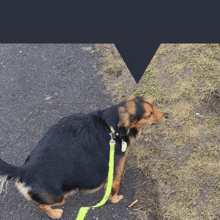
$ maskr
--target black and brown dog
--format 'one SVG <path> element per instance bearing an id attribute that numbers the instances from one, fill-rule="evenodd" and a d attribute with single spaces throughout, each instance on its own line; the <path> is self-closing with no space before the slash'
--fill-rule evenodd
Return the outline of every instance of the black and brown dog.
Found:
<path id="1" fill-rule="evenodd" d="M 31 153 L 21 167 L 17 167 L 9 164 L 0 159 L 0 174 L 2 178 L 1 190 L 5 181 L 14 180 L 17 187 L 24 197 L 35 204 L 52 218 L 57 219 L 61 217 L 63 209 L 52 209 L 51 206 L 62 205 L 67 197 L 74 193 L 76 189 L 85 194 L 93 193 L 106 186 L 107 181 L 109 157 L 110 126 L 112 126 L 119 135 L 115 137 L 116 144 L 115 147 L 115 166 L 114 179 L 111 193 L 109 198 L 112 203 L 116 203 L 124 197 L 121 195 L 117 195 L 128 149 L 124 153 L 121 148 L 122 142 L 126 142 L 128 147 L 131 142 L 137 139 L 140 134 L 142 127 L 146 124 L 157 123 L 161 122 L 166 118 L 168 118 L 168 114 L 155 108 L 151 100 L 140 97 L 130 96 L 121 103 L 112 107 L 87 114 L 76 114 L 63 118 L 55 125 L 50 128 Z"/>

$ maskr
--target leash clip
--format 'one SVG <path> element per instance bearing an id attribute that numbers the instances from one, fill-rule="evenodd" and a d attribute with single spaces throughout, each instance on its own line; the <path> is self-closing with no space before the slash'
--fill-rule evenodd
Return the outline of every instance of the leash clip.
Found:
<path id="1" fill-rule="evenodd" d="M 115 145 L 115 140 L 112 138 L 115 138 L 115 131 L 111 125 L 110 127 L 111 133 L 108 134 L 111 136 L 111 139 L 109 143 L 114 143 Z"/>
<path id="2" fill-rule="evenodd" d="M 114 141 L 115 135 L 115 134 L 116 133 L 112 132 L 108 134 L 112 137 L 111 138 L 110 143 L 114 143 L 115 145 L 115 139 Z"/>

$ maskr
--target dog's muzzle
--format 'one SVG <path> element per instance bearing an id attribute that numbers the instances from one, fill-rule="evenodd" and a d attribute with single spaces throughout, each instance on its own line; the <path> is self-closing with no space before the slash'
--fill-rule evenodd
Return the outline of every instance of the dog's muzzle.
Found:
<path id="1" fill-rule="evenodd" d="M 165 119 L 168 119 L 169 115 L 168 113 L 165 113 Z"/>

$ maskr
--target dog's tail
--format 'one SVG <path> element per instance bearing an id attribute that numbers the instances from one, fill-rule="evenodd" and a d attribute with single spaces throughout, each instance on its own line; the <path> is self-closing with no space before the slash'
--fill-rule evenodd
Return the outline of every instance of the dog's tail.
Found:
<path id="1" fill-rule="evenodd" d="M 3 188 L 3 186 L 6 180 L 8 183 L 8 180 L 15 179 L 20 177 L 20 174 L 21 168 L 16 166 L 11 165 L 1 159 L 0 160 L 0 193 L 2 192 Z"/>

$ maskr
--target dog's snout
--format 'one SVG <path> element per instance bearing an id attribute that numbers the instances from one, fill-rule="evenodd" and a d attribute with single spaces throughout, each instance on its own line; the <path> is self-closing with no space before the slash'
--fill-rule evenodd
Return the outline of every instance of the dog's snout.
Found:
<path id="1" fill-rule="evenodd" d="M 169 116 L 169 114 L 167 113 L 165 113 L 165 118 L 166 120 Z"/>

